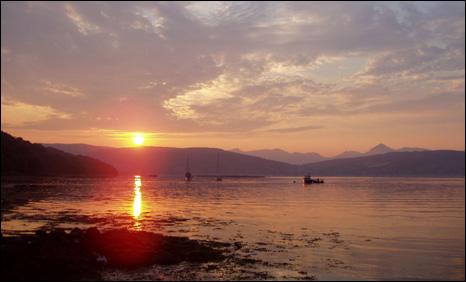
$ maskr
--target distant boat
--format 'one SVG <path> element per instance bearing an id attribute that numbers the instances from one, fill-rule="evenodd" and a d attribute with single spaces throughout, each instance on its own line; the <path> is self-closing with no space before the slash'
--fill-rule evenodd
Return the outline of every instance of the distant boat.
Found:
<path id="1" fill-rule="evenodd" d="M 216 181 L 222 181 L 222 179 L 219 174 L 219 167 L 220 163 L 219 156 L 219 151 L 217 154 L 217 162 L 216 175 L 217 173 Z"/>
<path id="2" fill-rule="evenodd" d="M 322 179 L 316 178 L 318 179 L 313 179 L 310 174 L 309 174 L 305 176 L 303 180 L 304 184 L 323 184 L 324 182 L 324 180 Z"/>
<path id="3" fill-rule="evenodd" d="M 187 157 L 186 167 L 185 180 L 188 181 L 188 182 L 192 180 L 192 174 L 190 173 L 189 160 L 189 154 Z"/>

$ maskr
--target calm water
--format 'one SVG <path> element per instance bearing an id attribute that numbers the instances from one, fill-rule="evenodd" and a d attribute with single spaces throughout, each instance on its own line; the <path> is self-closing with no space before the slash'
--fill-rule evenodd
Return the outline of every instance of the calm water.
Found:
<path id="1" fill-rule="evenodd" d="M 377 279 L 464 280 L 465 238 L 465 179 L 373 178 L 327 178 L 324 185 L 304 186 L 295 178 L 226 179 L 219 183 L 210 178 L 196 178 L 192 183 L 166 178 L 152 178 L 142 176 L 106 180 L 84 179 L 43 179 L 35 182 L 38 186 L 16 188 L 11 184 L 2 183 L 2 201 L 13 194 L 16 202 L 2 207 L 2 234 L 7 235 L 32 232 L 40 228 L 67 228 L 96 226 L 101 229 L 120 227 L 186 236 L 196 239 L 241 243 L 242 247 L 237 252 L 239 256 L 262 261 L 252 269 L 250 265 L 221 265 L 196 279 L 238 278 L 237 273 L 260 273 L 259 279 L 303 279 L 314 277 L 319 280 L 332 279 L 353 279 L 372 280 Z M 109 278 L 151 278 L 149 269 L 141 276 L 124 273 L 109 273 Z"/>

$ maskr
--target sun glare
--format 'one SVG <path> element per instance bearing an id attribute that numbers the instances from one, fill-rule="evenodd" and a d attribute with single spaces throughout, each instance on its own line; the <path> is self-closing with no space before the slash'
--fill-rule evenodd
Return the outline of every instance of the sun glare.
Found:
<path id="1" fill-rule="evenodd" d="M 138 146 L 142 145 L 144 142 L 144 138 L 142 134 L 138 134 L 134 136 L 133 139 L 133 143 Z"/>
<path id="2" fill-rule="evenodd" d="M 135 219 L 138 219 L 141 213 L 141 188 L 141 177 L 138 175 L 134 177 L 134 194 L 135 192 L 133 203 L 133 215 Z"/>

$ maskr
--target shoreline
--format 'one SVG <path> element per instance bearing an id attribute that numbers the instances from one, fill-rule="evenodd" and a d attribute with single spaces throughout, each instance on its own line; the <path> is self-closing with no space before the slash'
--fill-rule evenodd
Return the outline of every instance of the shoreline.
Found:
<path id="1" fill-rule="evenodd" d="M 56 280 L 65 281 L 88 280 L 108 281 L 121 280 L 207 280 L 211 281 L 220 280 L 266 280 L 277 279 L 263 268 L 275 265 L 285 267 L 290 265 L 285 262 L 273 263 L 255 258 L 248 255 L 244 256 L 238 253 L 244 246 L 240 242 L 228 243 L 209 240 L 194 240 L 187 237 L 170 236 L 144 231 L 131 231 L 127 229 L 113 229 L 100 232 L 95 226 L 84 230 L 75 228 L 68 232 L 62 229 L 54 229 L 49 231 L 39 230 L 30 235 L 22 235 L 9 237 L 1 236 L 2 261 L 1 266 L 3 279 L 16 281 L 39 280 Z M 287 277 L 293 280 L 316 280 L 316 277 L 304 271 L 298 271 L 296 276 Z"/>
<path id="2" fill-rule="evenodd" d="M 55 229 L 48 232 L 41 230 L 36 231 L 34 235 L 25 235 L 6 237 L 2 235 L 1 239 L 2 259 L 2 278 L 9 280 L 40 280 L 44 279 L 61 280 L 102 279 L 101 272 L 108 270 L 136 270 L 140 268 L 155 265 L 174 265 L 182 262 L 201 263 L 218 262 L 224 260 L 230 255 L 228 250 L 232 244 L 210 241 L 192 240 L 186 237 L 177 237 L 142 231 L 130 231 L 126 229 L 116 229 L 100 232 L 95 226 L 84 230 L 75 227 L 69 234 L 61 229 Z"/>

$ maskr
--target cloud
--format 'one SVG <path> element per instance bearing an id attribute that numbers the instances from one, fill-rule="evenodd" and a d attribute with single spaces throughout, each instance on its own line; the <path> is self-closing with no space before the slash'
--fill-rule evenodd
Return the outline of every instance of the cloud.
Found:
<path id="1" fill-rule="evenodd" d="M 294 127 L 284 128 L 278 128 L 265 130 L 266 132 L 283 133 L 301 132 L 304 131 L 320 129 L 323 127 L 321 126 L 317 126 L 311 125 L 309 126 Z"/>
<path id="2" fill-rule="evenodd" d="M 66 3 L 64 7 L 66 12 L 67 17 L 74 23 L 78 30 L 78 31 L 84 35 L 92 34 L 97 33 L 101 31 L 101 28 L 85 19 L 84 19 L 82 15 L 76 11 L 72 4 L 68 3 Z"/>
<path id="3" fill-rule="evenodd" d="M 360 124 L 347 117 L 354 115 L 395 115 L 426 112 L 424 108 L 402 106 L 406 100 L 420 101 L 442 93 L 452 93 L 457 96 L 441 96 L 445 101 L 445 115 L 456 110 L 455 103 L 464 98 L 464 3 L 385 3 L 375 2 L 341 3 L 289 2 L 284 3 L 240 2 L 199 3 L 193 2 L 96 2 L 50 3 L 4 2 L 2 6 L 2 96 L 31 107 L 38 106 L 44 117 L 29 125 L 38 129 L 101 128 L 108 130 L 132 130 L 136 127 L 143 131 L 184 132 L 286 132 L 302 124 L 319 124 L 327 130 L 338 130 L 337 124 L 345 124 L 346 128 L 360 128 Z M 10 112 L 12 125 L 25 122 Z M 66 112 L 70 118 L 60 118 Z"/>
<path id="4" fill-rule="evenodd" d="M 163 103 L 163 107 L 173 112 L 173 115 L 179 119 L 198 119 L 202 114 L 194 110 L 194 106 L 205 106 L 214 103 L 219 100 L 230 98 L 233 91 L 239 89 L 238 81 L 234 79 L 227 79 L 225 75 L 221 75 L 214 80 L 208 83 L 201 83 L 197 84 L 191 89 L 182 94 L 167 100 Z"/>
<path id="5" fill-rule="evenodd" d="M 53 118 L 60 119 L 69 119 L 70 115 L 66 113 L 59 111 L 48 106 L 41 106 L 12 101 L 2 98 L 1 107 L 1 120 L 2 126 L 11 127 L 18 126 L 22 126 L 29 123 L 33 123 L 45 121 Z"/>
<path id="6" fill-rule="evenodd" d="M 137 30 L 143 30 L 147 32 L 153 32 L 161 38 L 165 40 L 164 29 L 165 17 L 161 16 L 159 10 L 155 7 L 149 9 L 145 8 L 136 8 L 135 15 L 142 17 L 145 21 L 140 20 L 136 20 L 131 23 L 130 27 Z"/>
<path id="7" fill-rule="evenodd" d="M 77 88 L 69 86 L 64 84 L 56 83 L 46 80 L 42 80 L 42 86 L 43 84 L 42 90 L 46 92 L 46 95 L 51 94 L 55 94 L 73 97 L 77 97 L 84 96 L 83 92 Z"/>

